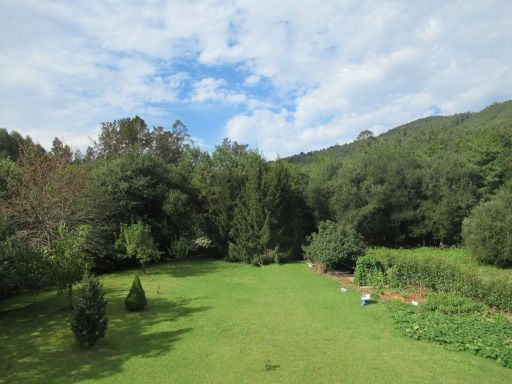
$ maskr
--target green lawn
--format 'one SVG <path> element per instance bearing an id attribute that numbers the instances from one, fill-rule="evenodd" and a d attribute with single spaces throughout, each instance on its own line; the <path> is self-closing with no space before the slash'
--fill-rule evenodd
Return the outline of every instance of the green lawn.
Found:
<path id="1" fill-rule="evenodd" d="M 109 329 L 106 338 L 94 349 L 82 350 L 75 345 L 68 323 L 70 316 L 65 297 L 58 297 L 51 293 L 16 298 L 0 304 L 0 382 L 10 383 L 91 382 L 126 383 L 441 383 L 512 383 L 512 370 L 501 367 L 496 362 L 466 353 L 451 352 L 433 344 L 411 340 L 401 336 L 394 328 L 383 304 L 376 304 L 360 308 L 358 292 L 340 293 L 338 283 L 308 271 L 304 264 L 273 265 L 261 268 L 218 261 L 199 261 L 153 266 L 142 280 L 149 302 L 147 310 L 141 313 L 127 313 L 123 306 L 123 299 L 131 284 L 133 272 L 118 273 L 102 277 L 108 300 Z M 161 293 L 155 293 L 159 284 Z"/>
<path id="2" fill-rule="evenodd" d="M 512 268 L 498 268 L 494 266 L 481 264 L 476 261 L 465 248 L 456 248 L 452 249 L 448 248 L 442 249 L 429 247 L 425 247 L 409 249 L 393 249 L 381 247 L 369 249 L 368 253 L 376 255 L 381 253 L 394 254 L 406 254 L 412 257 L 417 256 L 424 256 L 444 258 L 452 260 L 459 264 L 464 265 L 470 268 L 477 270 L 481 277 L 488 278 L 505 277 L 512 281 Z"/>

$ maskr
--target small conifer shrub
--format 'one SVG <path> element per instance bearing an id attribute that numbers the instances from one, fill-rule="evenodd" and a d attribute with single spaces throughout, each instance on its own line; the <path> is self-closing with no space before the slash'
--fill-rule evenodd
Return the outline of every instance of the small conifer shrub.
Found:
<path id="1" fill-rule="evenodd" d="M 147 306 L 147 302 L 144 289 L 142 287 L 139 276 L 136 274 L 129 292 L 125 300 L 125 307 L 130 311 L 139 311 L 143 309 Z"/>
<path id="2" fill-rule="evenodd" d="M 78 298 L 74 308 L 73 318 L 71 323 L 71 327 L 77 342 L 84 347 L 90 347 L 95 345 L 99 339 L 104 337 L 108 326 L 108 320 L 106 314 L 106 303 L 102 289 L 101 283 L 93 276 L 86 272 L 83 277 L 81 286 L 78 292 Z"/>

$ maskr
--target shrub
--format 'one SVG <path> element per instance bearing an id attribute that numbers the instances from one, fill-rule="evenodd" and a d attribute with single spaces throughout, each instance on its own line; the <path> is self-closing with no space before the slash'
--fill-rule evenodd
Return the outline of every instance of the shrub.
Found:
<path id="1" fill-rule="evenodd" d="M 189 254 L 197 249 L 195 242 L 191 240 L 184 237 L 180 237 L 172 242 L 170 247 L 168 251 L 170 255 L 177 259 L 182 259 L 186 258 Z"/>
<path id="2" fill-rule="evenodd" d="M 124 302 L 127 310 L 132 311 L 139 311 L 143 309 L 147 306 L 147 301 L 144 290 L 142 287 L 139 276 L 136 274 L 129 292 Z"/>
<path id="3" fill-rule="evenodd" d="M 81 286 L 78 292 L 78 298 L 74 310 L 73 319 L 71 325 L 76 341 L 82 346 L 92 346 L 96 344 L 99 339 L 104 337 L 108 324 L 108 320 L 106 316 L 106 303 L 100 282 L 92 276 L 86 273 L 82 280 Z"/>
<path id="4" fill-rule="evenodd" d="M 367 286 L 369 283 L 370 277 L 374 272 L 378 272 L 377 264 L 377 260 L 372 255 L 366 255 L 361 257 L 357 259 L 354 275 L 354 283 L 359 286 Z"/>
<path id="5" fill-rule="evenodd" d="M 464 220 L 463 231 L 463 237 L 464 243 L 468 248 L 476 259 L 483 263 L 492 264 L 499 266 L 512 266 L 512 184 L 509 184 L 501 190 L 489 201 L 483 203 L 474 208 L 469 217 Z"/>
<path id="6" fill-rule="evenodd" d="M 357 259 L 365 253 L 366 247 L 361 236 L 355 230 L 343 227 L 336 223 L 329 221 L 320 222 L 318 232 L 312 234 L 309 245 L 303 247 L 305 254 L 305 258 L 315 263 L 323 264 L 327 270 L 331 270 L 339 268 L 353 268 Z"/>
<path id="7" fill-rule="evenodd" d="M 504 276 L 487 279 L 480 277 L 476 271 L 470 267 L 458 264 L 452 260 L 429 256 L 418 255 L 413 257 L 408 255 L 388 254 L 381 254 L 374 256 L 367 255 L 358 259 L 355 274 L 355 283 L 361 286 L 370 284 L 372 278 L 380 273 L 384 278 L 384 286 L 396 288 L 419 287 L 426 288 L 434 291 L 452 293 L 476 299 L 488 305 L 507 311 L 512 311 L 512 282 Z"/>
<path id="8" fill-rule="evenodd" d="M 275 247 L 277 248 L 271 249 L 265 249 L 261 255 L 256 255 L 251 259 L 251 264 L 256 265 L 262 266 L 266 264 L 277 263 L 283 263 L 287 261 L 291 258 L 290 252 L 283 252 L 279 250 L 279 246 Z"/>
<path id="9" fill-rule="evenodd" d="M 41 252 L 25 246 L 15 239 L 10 238 L 0 242 L 0 300 L 23 292 L 48 287 L 51 283 L 48 278 L 52 273 Z"/>
<path id="10" fill-rule="evenodd" d="M 199 237 L 194 240 L 194 247 L 197 249 L 202 249 L 200 248 L 206 249 L 211 248 L 213 245 L 212 241 L 208 237 L 203 235 Z"/>
<path id="11" fill-rule="evenodd" d="M 131 258 L 136 257 L 143 267 L 145 272 L 145 267 L 148 262 L 155 261 L 160 258 L 160 253 L 157 248 L 151 235 L 151 230 L 150 226 L 145 224 L 141 221 L 137 222 L 137 223 L 129 225 L 121 223 L 120 234 L 117 245 L 124 248 L 126 252 L 126 257 Z"/>

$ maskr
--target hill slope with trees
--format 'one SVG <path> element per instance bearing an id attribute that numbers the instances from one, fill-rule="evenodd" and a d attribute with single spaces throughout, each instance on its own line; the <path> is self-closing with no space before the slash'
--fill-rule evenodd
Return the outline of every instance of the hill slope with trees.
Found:
<path id="1" fill-rule="evenodd" d="M 290 157 L 285 160 L 298 166 L 309 177 L 304 195 L 317 223 L 323 220 L 331 220 L 355 227 L 371 245 L 401 246 L 455 244 L 460 244 L 462 223 L 475 205 L 489 199 L 500 189 L 511 189 L 506 186 L 512 175 L 512 101 L 496 103 L 477 113 L 465 113 L 448 116 L 432 116 L 403 125 L 376 137 L 369 131 L 363 131 L 354 142 L 317 151 Z"/>

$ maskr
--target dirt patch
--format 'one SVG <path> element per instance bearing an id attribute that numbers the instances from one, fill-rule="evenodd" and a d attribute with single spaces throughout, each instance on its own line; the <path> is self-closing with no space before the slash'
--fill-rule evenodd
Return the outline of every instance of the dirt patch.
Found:
<path id="1" fill-rule="evenodd" d="M 354 285 L 354 277 L 353 273 L 342 271 L 333 271 L 323 272 L 320 270 L 316 270 L 313 268 L 310 270 L 314 273 L 319 273 L 332 280 L 338 281 L 342 285 L 347 288 L 356 290 L 363 293 L 368 293 L 375 291 L 372 287 L 362 286 L 362 287 Z M 426 290 L 422 290 L 406 291 L 404 295 L 395 291 L 385 290 L 379 295 L 379 301 L 385 302 L 395 300 L 400 300 L 404 302 L 413 302 L 411 301 L 421 302 L 426 301 L 425 295 L 429 292 Z"/>

